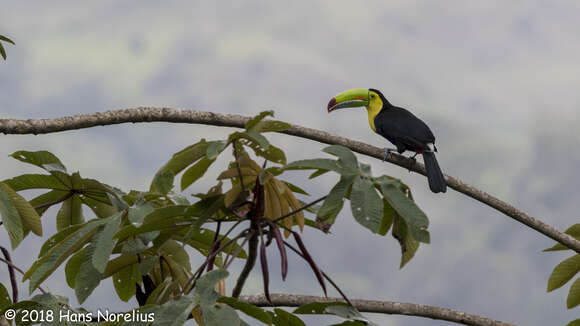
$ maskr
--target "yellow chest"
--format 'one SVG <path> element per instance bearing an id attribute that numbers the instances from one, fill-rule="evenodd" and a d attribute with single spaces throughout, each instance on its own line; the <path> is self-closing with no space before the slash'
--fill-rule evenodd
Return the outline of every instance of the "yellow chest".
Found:
<path id="1" fill-rule="evenodd" d="M 372 102 L 371 102 L 367 108 L 368 118 L 368 122 L 371 129 L 376 133 L 376 129 L 374 121 L 375 118 L 381 110 L 382 106 L 382 103 Z"/>

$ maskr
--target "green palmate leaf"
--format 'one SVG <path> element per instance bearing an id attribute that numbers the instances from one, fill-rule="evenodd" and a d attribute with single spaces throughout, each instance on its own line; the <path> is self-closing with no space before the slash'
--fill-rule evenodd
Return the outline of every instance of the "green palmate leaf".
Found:
<path id="1" fill-rule="evenodd" d="M 580 271 L 580 254 L 577 254 L 563 261 L 555 267 L 552 273 L 549 278 L 548 283 L 547 291 L 549 292 L 554 290 L 562 286 L 566 283 Z"/>
<path id="2" fill-rule="evenodd" d="M 6 60 L 7 55 L 6 54 L 5 50 L 2 44 L 0 42 L 0 57 L 1 55 L 3 59 Z"/>
<path id="3" fill-rule="evenodd" d="M 38 151 L 34 152 L 24 151 L 18 151 L 10 155 L 14 158 L 25 163 L 31 164 L 39 167 L 49 172 L 54 171 L 58 171 L 62 173 L 66 173 L 66 169 L 59 159 L 53 154 L 47 151 Z"/>
<path id="4" fill-rule="evenodd" d="M 385 177 L 375 178 L 375 184 L 377 184 L 386 200 L 402 219 L 404 219 L 414 239 L 420 242 L 429 243 L 430 239 L 427 229 L 429 222 L 425 214 L 401 189 L 399 183 L 389 180 Z"/>
<path id="5" fill-rule="evenodd" d="M 285 122 L 280 121 L 276 120 L 264 120 L 259 122 L 253 127 L 251 131 L 260 132 L 279 132 L 290 129 L 291 125 Z"/>
<path id="6" fill-rule="evenodd" d="M 160 250 L 164 255 L 165 258 L 170 257 L 176 262 L 188 270 L 191 270 L 190 259 L 188 254 L 186 250 L 177 242 L 172 240 L 167 240 L 160 249 Z"/>
<path id="7" fill-rule="evenodd" d="M 59 204 L 71 196 L 69 189 L 65 191 L 59 190 L 52 190 L 36 197 L 29 201 L 30 205 L 35 208 L 35 209 L 40 216 L 51 206 Z"/>
<path id="8" fill-rule="evenodd" d="M 175 230 L 172 234 L 172 238 L 178 241 L 186 243 L 192 247 L 205 254 L 207 254 L 213 244 L 213 241 L 215 237 L 215 232 L 211 230 L 203 228 L 199 228 L 192 232 L 187 228 L 182 228 L 179 230 Z M 231 250 L 233 252 L 237 251 L 239 247 L 237 243 L 233 243 L 223 250 L 227 252 L 227 251 Z M 246 252 L 243 250 L 241 250 L 237 258 L 246 258 Z M 230 239 L 226 237 L 224 238 L 220 238 L 224 244 L 230 241 Z"/>
<path id="9" fill-rule="evenodd" d="M 384 199 L 382 199 L 383 207 L 383 215 L 379 229 L 378 233 L 383 236 L 387 234 L 393 222 L 394 217 L 396 213 L 390 204 Z"/>
<path id="10" fill-rule="evenodd" d="M 341 166 L 338 165 L 336 160 L 328 159 L 309 159 L 307 160 L 301 160 L 290 163 L 283 168 L 286 170 L 307 170 L 311 169 L 324 170 L 329 170 L 340 173 L 342 172 Z"/>
<path id="11" fill-rule="evenodd" d="M 352 186 L 351 195 L 351 211 L 356 221 L 374 233 L 379 232 L 382 219 L 383 221 L 383 204 L 381 199 L 377 193 L 372 182 L 366 178 L 356 177 Z"/>
<path id="12" fill-rule="evenodd" d="M 577 320 L 572 321 L 565 326 L 580 326 L 580 319 L 575 319 Z"/>
<path id="13" fill-rule="evenodd" d="M 95 248 L 92 254 L 90 261 L 92 265 L 99 273 L 103 273 L 110 256 L 117 241 L 113 237 L 117 232 L 119 230 L 121 218 L 124 213 L 120 212 L 115 215 L 101 221 L 107 221 L 104 225 L 100 226 L 96 235 L 94 236 L 92 244 Z"/>
<path id="14" fill-rule="evenodd" d="M 92 242 L 87 248 L 80 265 L 75 278 L 75 293 L 78 300 L 81 305 L 99 284 L 102 278 L 102 272 L 99 272 L 93 265 L 92 261 L 98 248 L 95 242 Z"/>
<path id="15" fill-rule="evenodd" d="M 338 305 L 343 306 L 347 306 L 347 304 L 342 302 L 312 302 L 314 303 L 310 303 L 304 304 L 300 306 L 293 311 L 293 313 L 298 314 L 325 314 L 327 306 L 328 307 Z"/>
<path id="16" fill-rule="evenodd" d="M 211 160 L 215 160 L 219 154 L 223 151 L 227 144 L 227 142 L 225 141 L 213 141 L 208 143 L 207 149 L 205 155 L 207 159 Z"/>
<path id="17" fill-rule="evenodd" d="M 204 175 L 207 170 L 215 160 L 213 159 L 203 158 L 195 164 L 185 171 L 182 177 L 181 182 L 181 191 L 185 190 L 188 187 L 197 180 Z"/>
<path id="18" fill-rule="evenodd" d="M 564 233 L 568 234 L 573 237 L 577 240 L 580 240 L 580 223 L 573 225 L 567 229 Z M 569 248 L 559 243 L 557 243 L 557 244 L 550 248 L 545 249 L 544 251 L 546 252 L 550 251 L 569 250 Z"/>
<path id="19" fill-rule="evenodd" d="M 184 325 L 189 315 L 196 304 L 192 296 L 190 295 L 184 295 L 175 300 L 169 301 L 158 307 L 153 308 L 155 319 L 152 325 L 155 326 L 180 326 Z M 135 288 L 134 284 L 132 288 Z"/>
<path id="20" fill-rule="evenodd" d="M 339 145 L 332 145 L 323 149 L 324 152 L 331 154 L 339 158 L 339 164 L 344 166 L 347 169 L 354 170 L 358 169 L 358 161 L 355 155 L 347 148 L 343 146 Z"/>
<path id="21" fill-rule="evenodd" d="M 156 191 L 165 194 L 171 189 L 174 177 L 184 169 L 198 160 L 206 154 L 208 143 L 203 139 L 199 142 L 189 146 L 172 156 L 172 157 L 162 168 L 158 170 L 150 186 L 150 191 Z"/>
<path id="22" fill-rule="evenodd" d="M 10 43 L 14 45 L 15 45 L 15 42 L 12 40 L 3 35 L 0 35 L 0 40 L 3 41 Z"/>
<path id="23" fill-rule="evenodd" d="M 394 238 L 398 241 L 401 247 L 402 255 L 401 259 L 400 268 L 402 268 L 412 259 L 419 247 L 419 242 L 413 238 L 412 233 L 408 231 L 408 227 L 404 219 L 398 217 L 394 219 L 393 224 L 392 234 Z"/>
<path id="24" fill-rule="evenodd" d="M 43 245 L 38 255 L 38 259 L 43 256 L 50 250 L 64 240 L 70 235 L 85 225 L 79 224 L 78 225 L 74 225 L 67 228 L 55 234 L 48 239 Z"/>
<path id="25" fill-rule="evenodd" d="M 275 146 L 270 144 L 266 149 L 264 149 L 255 143 L 243 140 L 241 142 L 245 145 L 249 146 L 253 150 L 256 155 L 264 158 L 272 162 L 280 164 L 286 164 L 286 157 L 284 152 L 279 148 Z"/>
<path id="26" fill-rule="evenodd" d="M 319 169 L 312 173 L 309 177 L 309 179 L 312 179 L 324 174 L 328 172 L 329 172 L 329 170 Z"/>
<path id="27" fill-rule="evenodd" d="M 82 213 L 82 202 L 78 195 L 75 194 L 70 197 L 64 201 L 60 209 L 57 214 L 56 220 L 57 224 L 57 230 L 60 231 L 72 225 L 84 223 L 84 217 Z"/>
<path id="28" fill-rule="evenodd" d="M 274 111 L 270 110 L 266 111 L 263 111 L 251 119 L 246 123 L 245 127 L 247 131 L 252 131 L 252 130 L 256 131 L 255 128 L 258 123 L 268 116 L 273 117 L 274 115 Z"/>
<path id="29" fill-rule="evenodd" d="M 69 258 L 65 267 L 65 275 L 67 283 L 71 288 L 75 288 L 75 281 L 79 270 L 84 258 L 87 248 L 87 246 L 77 252 Z"/>
<path id="30" fill-rule="evenodd" d="M 221 280 L 226 278 L 230 274 L 225 270 L 218 269 L 209 272 L 199 278 L 194 289 L 193 294 L 196 302 L 201 306 L 213 306 L 216 302 L 216 301 L 220 296 L 215 290 L 216 284 Z"/>
<path id="31" fill-rule="evenodd" d="M 230 141 L 244 139 L 248 141 L 256 144 L 256 145 L 264 150 L 268 149 L 270 145 L 269 141 L 262 135 L 260 133 L 251 131 L 248 131 L 244 132 L 235 132 L 230 135 L 229 138 Z"/>
<path id="32" fill-rule="evenodd" d="M 263 309 L 261 308 L 236 299 L 231 297 L 222 297 L 217 300 L 217 302 L 226 304 L 233 308 L 242 312 L 249 316 L 254 318 L 266 324 L 271 325 L 272 321 L 272 317 Z"/>
<path id="33" fill-rule="evenodd" d="M 272 320 L 274 325 L 277 326 L 305 326 L 305 324 L 301 319 L 294 315 L 284 310 L 279 308 L 275 308 L 273 313 L 269 312 L 272 316 Z"/>
<path id="34" fill-rule="evenodd" d="M 323 227 L 327 230 L 334 222 L 338 214 L 343 206 L 345 197 L 347 193 L 355 179 L 354 176 L 343 176 L 337 184 L 333 187 L 317 213 L 317 220 L 325 226 Z"/>
<path id="35" fill-rule="evenodd" d="M 202 307 L 202 313 L 205 326 L 223 326 L 227 325 L 238 326 L 241 322 L 236 312 L 230 306 L 224 306 L 220 308 L 212 307 Z"/>
<path id="36" fill-rule="evenodd" d="M 0 182 L 0 214 L 2 217 L 3 225 L 8 233 L 11 243 L 13 249 L 17 247 L 24 238 L 24 230 L 23 223 L 19 214 L 18 210 L 14 204 L 13 200 L 11 197 L 10 192 L 6 190 L 11 188 L 1 182 Z"/>
<path id="37" fill-rule="evenodd" d="M 567 298 L 567 308 L 570 309 L 580 305 L 580 278 L 579 278 L 574 281 L 574 282 L 571 287 Z"/>
<path id="38" fill-rule="evenodd" d="M 31 230 L 31 231 L 37 235 L 42 236 L 42 225 L 40 219 L 40 217 L 34 208 L 30 204 L 30 203 L 17 193 L 10 187 L 4 183 L 0 182 L 0 186 L 4 192 L 8 194 L 13 204 L 21 218 L 24 226 Z"/>
<path id="39" fill-rule="evenodd" d="M 316 302 L 302 305 L 293 311 L 296 314 L 330 314 L 338 316 L 353 321 L 359 321 L 363 323 L 362 325 L 376 325 L 364 317 L 356 308 L 349 306 L 345 303 L 341 302 Z"/>
<path id="40" fill-rule="evenodd" d="M 12 305 L 12 301 L 9 294 L 7 290 L 1 282 L 0 285 L 0 312 L 1 312 L 6 308 Z"/>
<path id="41" fill-rule="evenodd" d="M 143 222 L 145 217 L 152 213 L 154 209 L 150 203 L 140 200 L 128 209 L 128 218 L 131 223 L 135 226 L 140 226 Z"/>
<path id="42" fill-rule="evenodd" d="M 26 174 L 2 181 L 13 189 L 13 190 L 18 191 L 30 189 L 62 189 L 64 186 L 59 180 L 52 175 L 48 174 Z"/>
<path id="43" fill-rule="evenodd" d="M 37 260 L 25 274 L 23 280 L 30 279 L 30 290 L 31 292 L 55 270 L 64 260 L 84 246 L 91 238 L 95 233 L 98 227 L 104 223 L 101 221 L 92 221 L 85 224 L 76 231 L 69 235 L 63 240 L 49 249 L 48 252 Z"/>
<path id="44" fill-rule="evenodd" d="M 286 181 L 281 181 L 293 192 L 298 193 L 304 195 L 309 196 L 310 194 L 306 192 L 306 191 L 299 187 L 291 183 Z"/>
<path id="45" fill-rule="evenodd" d="M 114 273 L 112 278 L 115 290 L 117 294 L 122 301 L 126 302 L 134 296 L 136 292 L 136 284 L 141 280 L 140 275 L 138 269 L 138 265 L 134 263 L 129 265 L 128 265 L 121 269 L 116 273 Z M 107 274 L 105 272 L 104 278 Z M 134 257 L 136 255 L 131 255 Z"/>

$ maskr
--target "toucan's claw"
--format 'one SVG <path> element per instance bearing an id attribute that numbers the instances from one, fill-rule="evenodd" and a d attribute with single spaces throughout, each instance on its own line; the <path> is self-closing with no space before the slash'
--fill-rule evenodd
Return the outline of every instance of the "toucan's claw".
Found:
<path id="1" fill-rule="evenodd" d="M 409 164 L 408 169 L 410 173 L 412 168 L 414 166 L 416 162 L 416 158 L 415 158 L 418 154 L 419 153 L 415 153 L 414 155 L 409 157 Z"/>
<path id="2" fill-rule="evenodd" d="M 393 148 L 384 148 L 384 152 L 383 161 L 386 161 L 387 158 L 390 153 L 393 152 L 397 151 L 397 149 Z"/>

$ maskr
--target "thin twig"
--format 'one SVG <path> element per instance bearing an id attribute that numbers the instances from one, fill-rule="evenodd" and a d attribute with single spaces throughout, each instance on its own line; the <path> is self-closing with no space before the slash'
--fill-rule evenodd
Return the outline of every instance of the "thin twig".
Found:
<path id="1" fill-rule="evenodd" d="M 257 229 L 259 227 L 254 220 L 250 227 L 252 233 L 249 239 L 248 248 L 248 256 L 245 264 L 241 272 L 238 277 L 236 284 L 232 292 L 232 297 L 236 298 L 240 295 L 246 280 L 249 274 L 253 268 L 255 264 L 257 256 L 258 244 L 258 234 Z"/>
<path id="2" fill-rule="evenodd" d="M 11 262 L 2 258 L 0 258 L 0 262 L 2 262 L 13 268 L 21 274 L 24 275 L 25 273 L 24 271 L 15 265 Z M 42 287 L 38 286 L 37 285 L 37 289 L 43 294 L 45 294 L 47 293 Z"/>
<path id="3" fill-rule="evenodd" d="M 508 323 L 473 314 L 441 307 L 426 305 L 401 302 L 366 300 L 353 299 L 350 304 L 361 312 L 403 315 L 422 317 L 452 322 L 464 325 L 479 326 L 517 326 L 514 324 Z M 329 298 L 305 295 L 287 294 L 270 294 L 271 304 L 270 304 L 263 294 L 239 296 L 239 300 L 243 301 L 250 304 L 262 307 L 280 306 L 289 307 L 298 307 L 308 303 L 319 302 L 345 302 L 340 298 Z"/>
<path id="4" fill-rule="evenodd" d="M 12 299 L 13 303 L 17 303 L 18 301 L 18 286 L 15 274 L 15 269 L 14 269 L 9 251 L 5 248 L 1 246 L 0 245 L 0 250 L 1 250 L 5 258 L 5 260 L 11 263 L 7 265 L 10 280 L 12 288 Z"/>

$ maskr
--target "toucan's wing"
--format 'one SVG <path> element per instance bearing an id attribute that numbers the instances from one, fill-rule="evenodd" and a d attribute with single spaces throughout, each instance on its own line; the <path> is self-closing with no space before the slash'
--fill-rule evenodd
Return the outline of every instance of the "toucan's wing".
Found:
<path id="1" fill-rule="evenodd" d="M 396 145 L 398 143 L 404 144 L 409 149 L 429 149 L 428 144 L 434 144 L 435 138 L 430 129 L 425 123 L 410 112 L 402 108 L 391 106 L 382 109 L 380 113 L 375 118 L 375 126 L 378 133 Z"/>

